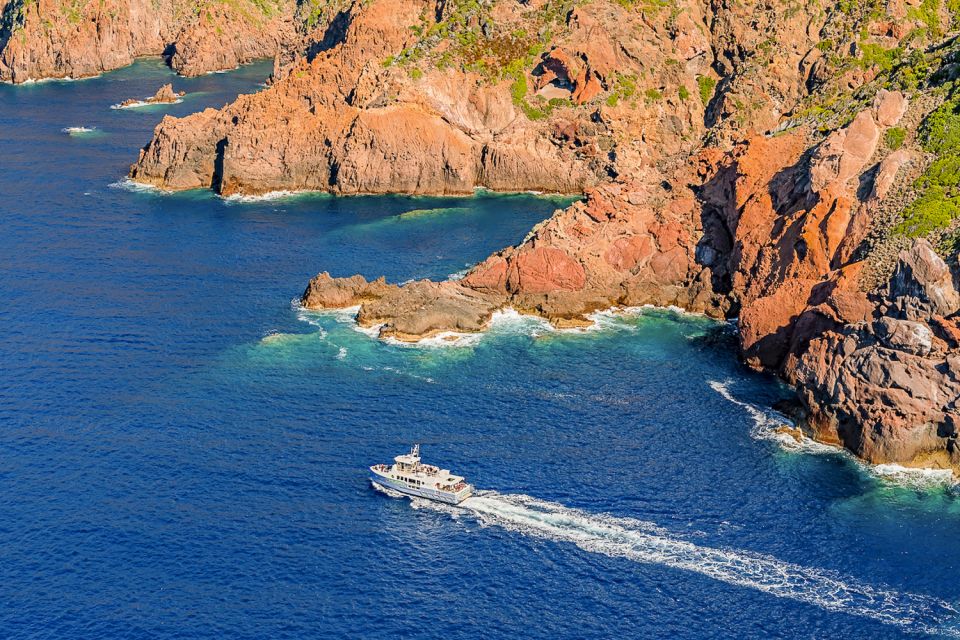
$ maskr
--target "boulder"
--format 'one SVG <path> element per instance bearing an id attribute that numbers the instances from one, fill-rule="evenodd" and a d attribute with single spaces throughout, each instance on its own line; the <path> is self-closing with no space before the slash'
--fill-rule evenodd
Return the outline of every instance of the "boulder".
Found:
<path id="1" fill-rule="evenodd" d="M 913 160 L 913 154 L 907 149 L 901 148 L 888 155 L 881 161 L 873 182 L 873 184 L 869 200 L 875 202 L 883 200 L 887 195 L 894 182 L 899 171 L 910 162 Z"/>
<path id="2" fill-rule="evenodd" d="M 951 272 L 944 260 L 940 258 L 926 240 L 921 239 L 916 241 L 909 250 L 901 252 L 887 289 L 887 296 L 894 311 L 908 320 L 925 320 L 934 315 L 949 316 L 960 310 L 960 293 L 956 290 Z"/>
<path id="3" fill-rule="evenodd" d="M 880 137 L 880 129 L 874 119 L 873 115 L 868 109 L 860 113 L 848 126 L 832 133 L 825 139 L 813 154 L 810 167 L 811 189 L 817 193 L 825 192 L 828 188 L 845 189 L 852 178 L 859 175 L 875 151 Z"/>
<path id="4" fill-rule="evenodd" d="M 881 89 L 876 95 L 874 101 L 874 111 L 877 124 L 883 127 L 891 127 L 896 125 L 901 119 L 906 111 L 909 104 L 907 98 L 899 91 L 889 91 L 885 89 Z"/>
<path id="5" fill-rule="evenodd" d="M 917 355 L 928 355 L 932 349 L 933 334 L 928 326 L 922 323 L 897 319 L 889 317 L 883 317 L 874 324 L 874 330 L 885 346 L 895 350 L 903 351 Z"/>

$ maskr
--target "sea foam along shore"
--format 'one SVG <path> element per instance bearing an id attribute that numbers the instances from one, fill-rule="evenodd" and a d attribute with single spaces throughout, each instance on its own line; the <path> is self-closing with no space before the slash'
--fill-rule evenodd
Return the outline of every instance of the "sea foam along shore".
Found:
<path id="1" fill-rule="evenodd" d="M 134 181 L 127 176 L 107 185 L 111 188 L 120 189 L 135 192 L 166 193 L 174 193 L 171 191 L 165 190 L 155 185 Z"/>
<path id="2" fill-rule="evenodd" d="M 78 77 L 62 77 L 58 78 L 54 77 L 37 79 L 33 78 L 29 78 L 19 83 L 14 83 L 7 81 L 0 81 L 0 84 L 18 84 L 22 86 L 27 85 L 31 85 L 51 83 L 69 83 L 95 79 L 103 76 L 103 73 L 98 73 L 93 75 Z"/>
<path id="3" fill-rule="evenodd" d="M 357 316 L 360 310 L 360 305 L 338 309 L 310 310 L 304 308 L 298 298 L 290 302 L 302 321 L 307 313 L 334 317 L 338 322 L 351 324 L 354 330 L 393 346 L 405 348 L 443 348 L 476 346 L 485 336 L 524 335 L 536 338 L 546 335 L 586 335 L 597 331 L 614 330 L 636 330 L 635 326 L 627 320 L 651 311 L 663 311 L 680 316 L 710 320 L 706 315 L 686 311 L 678 307 L 661 307 L 650 305 L 635 307 L 613 307 L 587 315 L 590 324 L 582 327 L 557 327 L 548 320 L 538 315 L 521 313 L 512 307 L 495 310 L 483 332 L 467 332 L 445 331 L 429 335 L 415 341 L 404 341 L 389 337 L 381 337 L 382 324 L 362 326 L 357 323 Z"/>
<path id="4" fill-rule="evenodd" d="M 150 101 L 146 99 L 127 104 L 118 103 L 110 106 L 110 109 L 115 110 L 137 109 L 145 107 L 154 107 L 167 106 L 173 104 L 179 104 L 183 102 L 183 98 L 181 98 L 171 102 L 162 102 Z"/>
<path id="5" fill-rule="evenodd" d="M 404 341 L 389 337 L 381 338 L 380 334 L 383 324 L 362 326 L 357 323 L 357 315 L 360 309 L 359 305 L 340 309 L 310 310 L 303 308 L 299 299 L 292 299 L 291 306 L 298 311 L 298 315 L 309 314 L 332 316 L 342 323 L 350 323 L 356 331 L 394 346 L 406 348 L 443 348 L 476 346 L 486 335 L 523 334 L 535 338 L 550 334 L 583 335 L 606 330 L 634 330 L 633 325 L 624 321 L 651 311 L 664 311 L 681 316 L 710 319 L 702 314 L 690 312 L 674 306 L 662 307 L 647 305 L 636 307 L 613 307 L 591 313 L 587 317 L 591 324 L 581 327 L 557 327 L 548 320 L 538 315 L 521 313 L 512 307 L 507 307 L 494 311 L 484 331 L 473 333 L 467 332 L 445 331 L 429 335 L 415 341 Z"/>
<path id="6" fill-rule="evenodd" d="M 816 441 L 802 433 L 789 418 L 771 409 L 766 409 L 739 399 L 734 396 L 730 389 L 734 381 L 729 380 L 720 381 L 708 381 L 709 386 L 726 400 L 744 409 L 750 415 L 755 423 L 750 435 L 755 439 L 775 442 L 784 450 L 793 452 L 822 455 L 838 455 L 851 462 L 864 472 L 874 477 L 894 484 L 920 489 L 948 486 L 960 488 L 960 481 L 950 469 L 939 469 L 906 467 L 896 464 L 871 464 L 855 456 L 845 449 Z"/>
<path id="7" fill-rule="evenodd" d="M 298 197 L 327 195 L 325 192 L 308 190 L 278 190 L 255 195 L 235 194 L 224 196 L 218 194 L 218 197 L 227 203 L 233 204 L 244 203 L 254 203 L 268 201 L 283 200 Z"/>

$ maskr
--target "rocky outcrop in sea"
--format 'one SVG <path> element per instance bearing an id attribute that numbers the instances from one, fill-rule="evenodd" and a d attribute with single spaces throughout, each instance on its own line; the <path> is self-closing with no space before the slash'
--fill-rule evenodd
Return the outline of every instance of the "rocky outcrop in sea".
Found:
<path id="1" fill-rule="evenodd" d="M 175 92 L 171 84 L 165 84 L 154 95 L 141 100 L 133 98 L 125 100 L 115 107 L 123 109 L 154 104 L 172 104 L 178 102 L 185 95 L 185 91 Z"/>

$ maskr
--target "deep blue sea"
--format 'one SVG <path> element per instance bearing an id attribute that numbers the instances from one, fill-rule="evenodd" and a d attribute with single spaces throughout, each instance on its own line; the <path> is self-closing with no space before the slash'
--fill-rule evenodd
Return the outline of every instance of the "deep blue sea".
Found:
<path id="1" fill-rule="evenodd" d="M 251 202 L 225 201 L 205 192 L 166 194 L 117 186 L 164 114 L 183 115 L 259 89 L 271 68 L 265 63 L 190 80 L 176 78 L 157 61 L 144 61 L 97 79 L 0 88 L 0 638 L 525 638 L 858 638 L 957 637 L 960 618 L 960 495 L 938 477 L 864 468 L 845 455 L 783 444 L 771 433 L 778 420 L 767 408 L 786 392 L 770 378 L 749 373 L 736 362 L 730 327 L 665 309 L 599 316 L 596 331 L 556 332 L 536 321 L 503 315 L 489 334 L 448 347 L 405 347 L 381 343 L 355 329 L 349 314 L 307 314 L 291 303 L 317 271 L 405 279 L 445 277 L 514 242 L 568 199 L 480 194 L 473 198 L 334 197 L 315 195 Z M 368 485 L 366 467 L 406 451 L 412 442 L 422 442 L 424 458 L 466 475 L 482 492 L 459 509 L 384 495 Z M 182 105 L 111 111 L 124 98 L 147 96 L 168 80 L 189 93 Z M 70 136 L 63 128 L 83 126 L 94 131 Z"/>

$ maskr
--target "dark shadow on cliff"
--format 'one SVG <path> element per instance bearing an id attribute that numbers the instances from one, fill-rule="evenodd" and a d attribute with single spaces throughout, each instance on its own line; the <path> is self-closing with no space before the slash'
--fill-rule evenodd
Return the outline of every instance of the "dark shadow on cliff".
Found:
<path id="1" fill-rule="evenodd" d="M 221 194 L 224 174 L 224 158 L 225 150 L 228 144 L 228 140 L 224 138 L 217 142 L 216 147 L 216 153 L 214 161 L 214 169 L 210 186 L 213 191 Z"/>
<path id="2" fill-rule="evenodd" d="M 325 31 L 322 39 L 318 42 L 312 42 L 307 49 L 307 60 L 312 61 L 318 54 L 331 49 L 341 44 L 345 41 L 348 28 L 352 19 L 348 8 L 338 12 Z"/>
<path id="3" fill-rule="evenodd" d="M 172 59 L 176 53 L 176 44 L 177 43 L 173 42 L 166 45 L 161 54 L 161 56 L 165 64 L 169 67 L 171 64 Z"/>
<path id="4" fill-rule="evenodd" d="M 697 245 L 695 258 L 698 265 L 710 269 L 713 293 L 729 298 L 730 306 L 726 317 L 736 317 L 740 311 L 739 293 L 733 290 L 733 275 L 739 271 L 754 271 L 753 265 L 742 265 L 742 240 L 736 239 L 742 211 L 737 208 L 736 182 L 739 176 L 739 168 L 736 162 L 731 162 L 719 169 L 701 185 L 692 187 L 700 204 L 700 220 L 703 234 Z M 778 251 L 775 267 L 763 284 L 764 288 L 784 280 L 790 265 L 797 259 L 804 260 L 806 248 L 800 237 L 804 216 L 796 214 L 807 210 L 816 204 L 818 197 L 809 190 L 809 151 L 795 163 L 777 172 L 766 185 L 773 209 L 771 237 L 765 240 L 781 239 L 777 246 L 762 249 Z"/>

